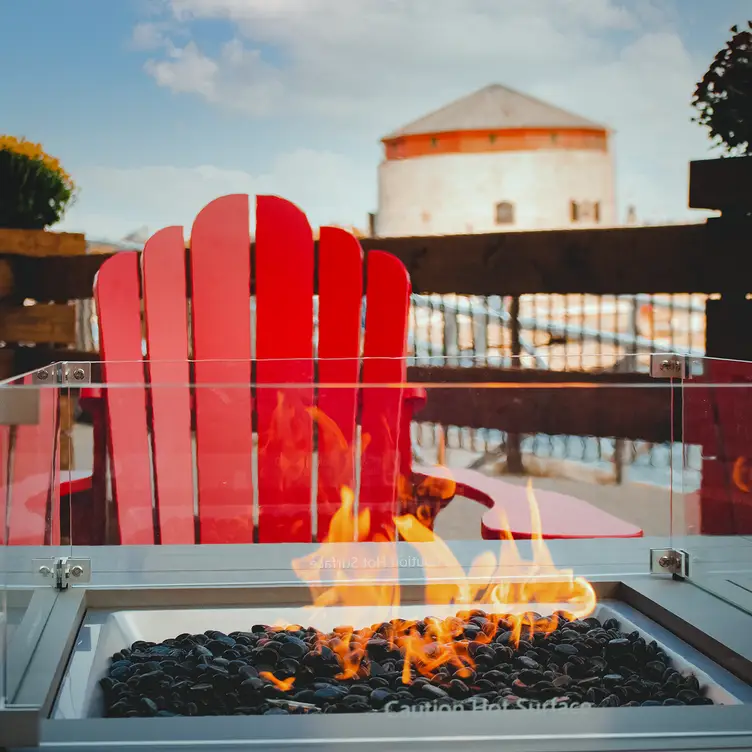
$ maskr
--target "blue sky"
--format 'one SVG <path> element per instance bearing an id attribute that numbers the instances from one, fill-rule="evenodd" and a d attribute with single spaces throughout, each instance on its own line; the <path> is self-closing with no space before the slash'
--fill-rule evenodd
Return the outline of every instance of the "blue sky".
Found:
<path id="1" fill-rule="evenodd" d="M 642 220 L 657 222 L 686 219 L 687 161 L 712 156 L 703 130 L 689 122 L 692 87 L 729 35 L 729 26 L 752 18 L 749 0 L 224 0 L 4 0 L 0 42 L 0 131 L 39 141 L 62 161 L 80 185 L 80 196 L 61 227 L 115 240 L 140 227 L 188 224 L 205 202 L 228 192 L 278 193 L 301 204 L 315 224 L 333 222 L 363 225 L 377 202 L 376 172 L 381 135 L 454 99 L 490 83 L 501 83 L 543 98 L 615 128 L 620 216 L 634 203 Z"/>

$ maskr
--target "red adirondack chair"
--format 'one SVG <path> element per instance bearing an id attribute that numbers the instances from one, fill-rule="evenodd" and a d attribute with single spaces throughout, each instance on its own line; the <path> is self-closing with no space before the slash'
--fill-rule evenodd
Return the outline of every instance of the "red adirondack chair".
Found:
<path id="1" fill-rule="evenodd" d="M 312 468 L 317 462 L 316 515 L 317 540 L 325 537 L 345 485 L 354 488 L 359 463 L 359 505 L 370 510 L 372 536 L 394 536 L 394 517 L 407 488 L 446 474 L 441 468 L 413 468 L 409 425 L 431 391 L 405 386 L 410 279 L 399 259 L 378 250 L 368 253 L 365 331 L 362 344 L 363 254 L 357 239 L 341 229 L 321 228 L 317 269 L 311 229 L 303 212 L 276 196 L 257 198 L 254 272 L 256 304 L 255 343 L 250 311 L 249 197 L 236 194 L 215 200 L 200 213 L 193 226 L 190 253 L 190 320 L 186 303 L 186 259 L 182 228 L 168 228 L 155 234 L 146 244 L 140 262 L 136 252 L 120 252 L 102 265 L 95 283 L 104 379 L 109 389 L 84 391 L 82 403 L 94 416 L 95 463 L 93 475 L 63 484 L 62 493 L 76 493 L 73 518 L 73 543 L 104 543 L 104 510 L 108 459 L 120 539 L 123 544 L 166 544 L 312 541 Z M 503 534 L 502 509 L 516 538 L 530 538 L 532 529 L 525 489 L 469 470 L 451 469 L 458 492 L 490 507 L 483 520 L 483 537 L 498 538 Z M 636 537 L 643 531 L 574 498 L 537 491 L 544 537 Z M 314 361 L 314 273 L 318 274 L 319 316 L 318 361 Z M 254 436 L 259 449 L 255 492 L 252 462 Z M 142 293 L 148 357 L 142 356 Z M 194 432 L 198 508 L 194 511 Z M 436 498 L 429 517 L 449 500 Z M 318 425 L 318 444 L 314 453 L 313 421 Z M 364 448 L 356 458 L 358 427 Z M 254 493 L 259 523 L 253 520 Z"/>

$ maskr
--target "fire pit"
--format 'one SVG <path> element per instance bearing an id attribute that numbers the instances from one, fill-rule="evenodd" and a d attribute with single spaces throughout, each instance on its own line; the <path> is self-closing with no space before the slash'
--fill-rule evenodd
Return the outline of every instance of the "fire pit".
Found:
<path id="1" fill-rule="evenodd" d="M 300 570 L 290 564 L 323 555 L 318 546 L 219 547 L 130 550 L 114 548 L 79 549 L 76 553 L 91 564 L 91 581 L 58 594 L 19 687 L 18 702 L 41 707 L 43 737 L 69 746 L 84 742 L 110 744 L 124 738 L 152 745 L 199 741 L 218 749 L 230 739 L 254 739 L 258 749 L 277 748 L 281 740 L 297 750 L 324 738 L 348 745 L 385 736 L 381 749 L 399 748 L 395 740 L 423 741 L 432 750 L 464 739 L 493 746 L 509 736 L 557 739 L 557 750 L 581 750 L 581 733 L 596 734 L 602 751 L 639 730 L 662 740 L 666 733 L 742 734 L 749 728 L 749 617 L 689 583 L 644 574 L 618 575 L 598 574 L 606 547 L 621 568 L 636 571 L 651 542 L 550 543 L 552 558 L 573 562 L 573 572 L 557 570 L 558 582 L 544 576 L 537 584 L 518 565 L 499 576 L 494 565 L 473 568 L 478 546 L 468 541 L 446 543 L 464 577 L 426 544 L 393 543 L 393 558 L 384 562 L 375 545 L 359 543 L 355 553 L 368 565 L 381 562 L 388 571 L 337 569 L 352 562 L 352 554 L 322 559 L 312 583 L 301 581 Z M 490 577 L 497 586 L 474 601 L 475 590 Z M 535 543 L 519 542 L 519 555 L 525 559 Z"/>
<path id="2" fill-rule="evenodd" d="M 493 749 L 518 743 L 529 752 L 579 752 L 583 750 L 686 749 L 690 735 L 708 748 L 752 746 L 752 603 L 738 575 L 749 571 L 750 543 L 743 537 L 685 537 L 681 525 L 663 537 L 570 540 L 544 537 L 534 492 L 529 488 L 530 540 L 507 525 L 501 541 L 441 540 L 420 502 L 466 495 L 447 474 L 443 484 L 400 488 L 408 497 L 389 527 L 367 515 L 368 508 L 347 484 L 336 484 L 342 495 L 325 537 L 316 532 L 299 543 L 206 543 L 83 547 L 7 546 L 5 583 L 10 590 L 36 589 L 8 646 L 13 656 L 4 691 L 11 707 L 0 714 L 0 745 L 31 744 L 34 728 L 49 750 L 129 746 L 255 749 L 348 748 L 361 743 L 373 749 Z M 11 734 L 26 715 L 26 733 Z M 6 592 L 7 616 L 16 614 Z"/>
<path id="3" fill-rule="evenodd" d="M 582 706 L 615 707 L 622 706 L 707 705 L 724 698 L 711 690 L 706 676 L 701 685 L 696 673 L 681 673 L 677 664 L 655 640 L 648 642 L 636 628 L 626 632 L 616 618 L 576 620 L 558 612 L 547 618 L 529 612 L 521 617 L 491 614 L 477 608 L 446 618 L 429 617 L 421 620 L 396 619 L 355 631 L 350 627 L 338 627 L 326 634 L 312 628 L 253 626 L 249 632 L 184 634 L 157 644 L 140 640 L 113 656 L 108 675 L 99 681 L 104 693 L 106 715 L 111 717 L 238 714 L 247 715 L 323 712 L 424 711 Z"/>
<path id="4" fill-rule="evenodd" d="M 316 627 L 276 627 L 253 621 L 312 617 L 306 608 L 178 610 L 166 622 L 163 611 L 103 611 L 90 614 L 82 629 L 92 642 L 75 651 L 56 706 L 55 716 L 129 718 L 157 716 L 276 715 L 334 713 L 393 713 L 606 707 L 732 705 L 752 700 L 750 688 L 632 608 L 617 601 L 604 601 L 585 619 L 572 619 L 558 611 L 545 616 L 523 612 L 501 616 L 479 609 L 460 611 L 452 607 L 404 606 L 400 617 L 355 630 L 345 625 L 363 617 L 363 609 L 335 607 L 318 614 Z M 177 625 L 186 630 L 178 636 L 164 636 Z M 433 617 L 417 618 L 429 609 Z"/>
<path id="5" fill-rule="evenodd" d="M 539 520 L 534 494 L 529 488 L 534 537 L 525 553 L 522 544 L 507 537 L 496 554 L 492 549 L 473 554 L 468 567 L 448 545 L 410 513 L 394 519 L 403 542 L 361 543 L 356 533 L 367 533 L 367 515 L 353 514 L 352 495 L 345 492 L 325 542 L 288 559 L 290 600 L 275 603 L 269 590 L 255 592 L 253 607 L 156 610 L 89 610 L 80 634 L 87 636 L 79 650 L 75 648 L 53 712 L 53 718 L 105 718 L 130 722 L 155 717 L 400 715 L 518 710 L 572 710 L 629 708 L 736 705 L 752 700 L 750 687 L 618 598 L 598 597 L 595 583 L 569 569 L 557 567 L 549 547 L 538 532 Z M 415 568 L 442 573 L 405 588 L 401 577 Z"/>

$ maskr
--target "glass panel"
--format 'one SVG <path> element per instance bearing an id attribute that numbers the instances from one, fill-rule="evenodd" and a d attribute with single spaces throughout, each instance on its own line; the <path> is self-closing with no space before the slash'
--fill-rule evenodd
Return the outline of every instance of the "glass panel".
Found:
<path id="1" fill-rule="evenodd" d="M 70 528 L 60 501 L 61 482 L 59 434 L 60 390 L 51 378 L 49 385 L 35 381 L 31 373 L 0 383 L 0 534 L 2 562 L 3 612 L 0 622 L 0 640 L 3 655 L 0 685 L 6 706 L 14 706 L 20 680 L 31 656 L 41 626 L 54 600 L 51 578 L 40 576 L 40 563 L 33 565 L 34 560 L 50 560 L 69 553 L 71 547 L 63 545 L 61 532 Z M 42 598 L 36 597 L 42 590 L 46 595 Z"/>
<path id="2" fill-rule="evenodd" d="M 71 478 L 93 485 L 95 502 L 85 493 L 71 499 L 73 546 L 119 545 L 132 551 L 108 562 L 107 583 L 142 585 L 250 581 L 269 565 L 268 556 L 281 556 L 278 576 L 300 577 L 290 566 L 291 549 L 233 548 L 221 555 L 202 544 L 306 543 L 354 533 L 352 526 L 333 530 L 343 517 L 360 520 L 360 537 L 370 541 L 385 533 L 412 542 L 418 528 L 395 528 L 394 515 L 411 515 L 461 552 L 463 568 L 471 565 L 479 550 L 499 551 L 499 539 L 512 533 L 529 557 L 534 555 L 528 540 L 539 527 L 557 566 L 583 568 L 589 576 L 649 571 L 649 548 L 668 544 L 671 532 L 672 484 L 681 465 L 681 446 L 673 444 L 671 384 L 642 373 L 605 373 L 584 368 L 582 373 L 529 372 L 514 361 L 507 369 L 451 367 L 434 358 L 432 366 L 407 368 L 409 383 L 393 377 L 388 384 L 355 384 L 345 361 L 316 363 L 318 373 L 344 374 L 340 380 L 302 386 L 300 374 L 314 373 L 312 362 L 253 362 L 232 362 L 147 364 L 148 386 L 134 386 L 128 375 L 140 380 L 141 364 L 118 363 L 96 364 L 92 374 L 102 395 L 82 405 L 76 425 Z M 403 364 L 390 360 L 365 364 L 364 372 L 389 380 Z M 168 552 L 175 546 L 189 546 L 192 552 L 186 559 Z M 367 523 L 357 515 L 368 508 Z"/>
<path id="3" fill-rule="evenodd" d="M 692 580 L 727 597 L 732 593 L 736 602 L 752 610 L 752 460 L 752 362 L 705 358 L 691 360 L 689 376 L 683 383 L 682 402 L 684 421 L 684 487 L 681 504 L 676 505 L 682 516 L 676 519 L 677 537 L 683 535 L 682 545 L 689 552 Z"/>
<path id="4" fill-rule="evenodd" d="M 91 588 L 121 587 L 130 594 L 86 615 L 54 714 L 58 718 L 136 713 L 120 700 L 135 662 L 157 654 L 182 655 L 188 633 L 204 644 L 207 630 L 248 632 L 255 625 L 304 625 L 328 633 L 344 624 L 363 627 L 394 618 L 455 615 L 465 602 L 479 603 L 491 613 L 522 614 L 536 612 L 548 618 L 559 608 L 579 617 L 613 618 L 605 584 L 650 570 L 650 549 L 669 546 L 672 496 L 672 389 L 668 382 L 637 373 L 542 373 L 515 366 L 505 369 L 453 367 L 440 360 L 422 368 L 388 358 L 357 363 L 345 361 L 166 362 L 94 364 L 93 387 L 81 401 L 74 428 L 73 477 L 82 479 L 71 499 L 72 557 L 92 558 Z M 241 607 L 214 608 L 228 593 L 213 588 L 244 584 Z M 275 675 L 262 660 L 259 671 L 282 683 L 291 679 L 283 665 Z M 172 712 L 161 698 L 143 712 Z M 110 672 L 102 693 L 87 691 Z M 291 659 L 301 647 L 299 638 L 289 649 Z M 622 615 L 622 629 L 637 629 Z M 241 651 L 258 638 L 245 636 Z M 149 589 L 137 607 L 138 589 Z M 341 653 L 343 671 L 351 654 Z"/>

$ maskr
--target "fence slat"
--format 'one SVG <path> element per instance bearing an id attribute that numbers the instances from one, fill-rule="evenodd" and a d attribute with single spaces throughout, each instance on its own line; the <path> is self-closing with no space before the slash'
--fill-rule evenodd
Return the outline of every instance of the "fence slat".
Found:
<path id="1" fill-rule="evenodd" d="M 522 295 L 538 293 L 612 295 L 648 293 L 691 293 L 746 292 L 752 273 L 752 255 L 739 253 L 739 244 L 744 235 L 741 227 L 736 227 L 732 238 L 711 223 L 686 225 L 510 233 L 408 238 L 363 238 L 363 249 L 383 250 L 398 256 L 409 269 L 414 292 L 469 295 Z M 88 254 L 82 256 L 39 258 L 13 257 L 13 266 L 17 290 L 27 297 L 42 300 L 90 298 L 94 275 L 109 254 Z"/>

